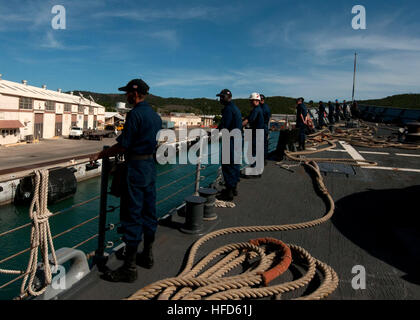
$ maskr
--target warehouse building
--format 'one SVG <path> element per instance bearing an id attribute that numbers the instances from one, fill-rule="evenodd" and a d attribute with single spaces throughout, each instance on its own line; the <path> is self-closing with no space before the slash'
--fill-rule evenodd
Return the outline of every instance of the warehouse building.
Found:
<path id="1" fill-rule="evenodd" d="M 177 128 L 185 128 L 200 127 L 202 122 L 202 121 L 201 117 L 194 114 L 176 113 L 172 113 L 168 115 L 162 115 L 161 117 L 163 121 L 166 121 L 174 123 L 174 127 Z"/>
<path id="2" fill-rule="evenodd" d="M 41 88 L 30 86 L 26 80 L 19 83 L 3 80 L 0 74 L 0 145 L 10 144 L 35 139 L 47 139 L 60 136 L 68 136 L 72 126 L 77 126 L 86 129 L 94 129 L 105 123 L 105 108 L 92 100 L 82 96 L 77 96 L 72 93 L 68 94 L 64 93 L 59 88 L 57 91 L 49 90 L 45 85 Z"/>

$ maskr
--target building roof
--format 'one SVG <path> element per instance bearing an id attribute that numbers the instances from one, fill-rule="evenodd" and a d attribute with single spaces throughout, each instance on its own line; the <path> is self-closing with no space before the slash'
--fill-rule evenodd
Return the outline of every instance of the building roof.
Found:
<path id="1" fill-rule="evenodd" d="M 105 119 L 110 119 L 108 118 L 116 117 L 116 118 L 121 120 L 125 120 L 125 118 L 117 112 L 105 112 Z"/>
<path id="2" fill-rule="evenodd" d="M 16 120 L 0 120 L 0 129 L 15 129 L 24 127 L 24 126 L 20 121 Z"/>
<path id="3" fill-rule="evenodd" d="M 29 84 L 22 84 L 6 80 L 0 79 L 0 94 L 26 97 L 35 99 L 55 101 L 61 103 L 67 103 L 79 105 L 91 106 L 104 108 L 104 107 L 91 100 L 87 99 L 87 98 L 69 94 L 51 90 L 28 85 Z"/>

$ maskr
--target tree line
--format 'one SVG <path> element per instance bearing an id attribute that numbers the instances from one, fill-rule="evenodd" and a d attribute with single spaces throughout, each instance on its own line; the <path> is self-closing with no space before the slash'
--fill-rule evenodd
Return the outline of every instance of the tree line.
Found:
<path id="1" fill-rule="evenodd" d="M 177 112 L 203 114 L 206 115 L 220 115 L 222 107 L 216 99 L 198 98 L 193 99 L 175 98 L 165 98 L 153 95 L 148 95 L 147 100 L 156 111 L 163 113 Z M 376 106 L 380 106 L 396 108 L 420 109 L 420 94 L 405 94 L 387 97 L 382 99 L 357 101 L 361 104 L 366 104 Z M 90 94 L 97 103 L 105 107 L 107 112 L 117 111 L 115 107 L 117 102 L 126 102 L 125 94 L 105 94 L 82 91 L 75 91 L 75 94 L 81 93 L 84 97 L 88 98 Z M 295 98 L 279 96 L 265 98 L 266 102 L 270 107 L 273 114 L 295 114 Z M 248 99 L 234 99 L 234 103 L 239 107 L 243 116 L 248 115 L 251 109 Z M 315 102 L 314 106 L 319 105 Z"/>

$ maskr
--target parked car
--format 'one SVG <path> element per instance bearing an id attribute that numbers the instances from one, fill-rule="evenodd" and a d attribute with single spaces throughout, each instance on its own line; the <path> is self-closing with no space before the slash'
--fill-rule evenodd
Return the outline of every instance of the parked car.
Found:
<path id="1" fill-rule="evenodd" d="M 79 127 L 72 127 L 69 134 L 69 139 L 82 139 L 83 135 L 83 129 Z"/>

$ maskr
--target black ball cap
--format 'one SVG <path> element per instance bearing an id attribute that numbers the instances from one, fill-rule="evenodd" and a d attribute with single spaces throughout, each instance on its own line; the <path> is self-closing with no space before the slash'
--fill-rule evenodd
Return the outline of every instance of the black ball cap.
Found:
<path id="1" fill-rule="evenodd" d="M 218 97 L 223 96 L 228 96 L 232 97 L 232 94 L 230 90 L 229 89 L 226 89 L 222 90 L 219 94 L 215 95 Z"/>
<path id="2" fill-rule="evenodd" d="M 118 89 L 119 91 L 130 92 L 136 91 L 140 93 L 141 94 L 148 94 L 149 92 L 150 87 L 141 79 L 133 79 L 135 80 L 131 80 L 125 87 L 122 87 Z"/>

